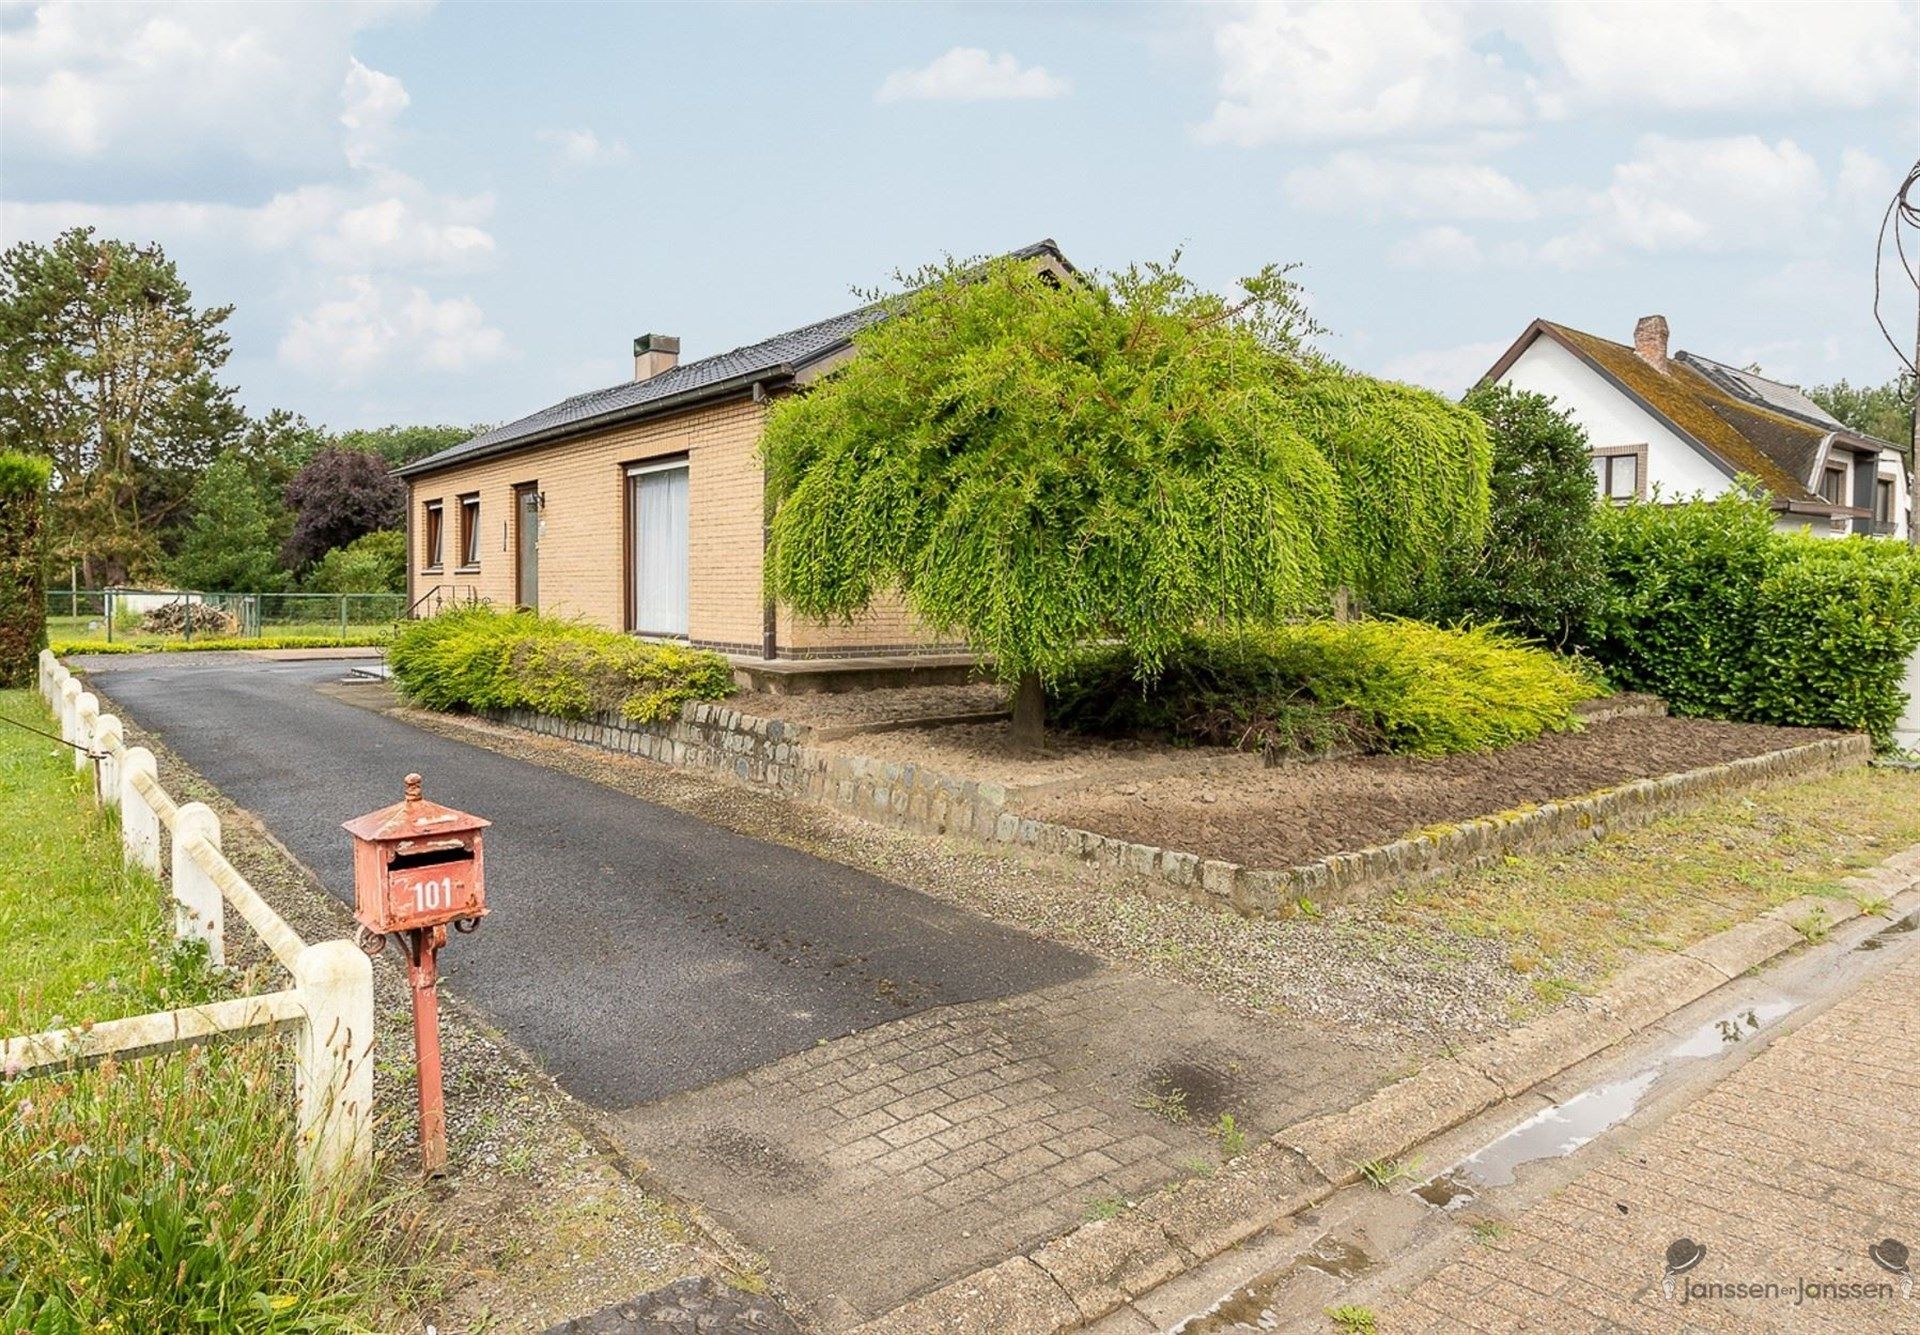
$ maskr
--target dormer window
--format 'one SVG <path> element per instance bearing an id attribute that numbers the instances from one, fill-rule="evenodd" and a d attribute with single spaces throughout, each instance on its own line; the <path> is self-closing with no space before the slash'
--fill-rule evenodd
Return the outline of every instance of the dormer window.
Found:
<path id="1" fill-rule="evenodd" d="M 1821 480 L 1820 493 L 1822 499 L 1835 506 L 1846 506 L 1847 475 L 1848 469 L 1842 464 L 1829 464 L 1825 469 Z"/>

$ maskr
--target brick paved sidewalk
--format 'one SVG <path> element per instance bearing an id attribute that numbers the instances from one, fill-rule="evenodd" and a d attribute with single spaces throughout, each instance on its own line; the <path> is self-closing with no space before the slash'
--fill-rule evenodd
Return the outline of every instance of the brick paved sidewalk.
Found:
<path id="1" fill-rule="evenodd" d="M 617 1114 L 614 1133 L 676 1190 L 701 1200 L 710 1213 L 769 1259 L 778 1275 L 825 1329 L 845 1328 L 931 1288 L 1043 1241 L 1160 1184 L 1219 1165 L 1218 1118 L 1230 1112 L 1250 1145 L 1290 1121 L 1350 1104 L 1389 1077 L 1391 1057 L 1334 1033 L 1278 1018 L 1235 1015 L 1176 985 L 1109 968 L 1091 978 L 1002 999 L 939 1008 L 857 1033 L 745 1074 Z"/>
<path id="2" fill-rule="evenodd" d="M 1920 950 L 1902 965 L 1788 1035 L 1655 1128 L 1624 1157 L 1595 1168 L 1523 1214 L 1500 1240 L 1468 1249 L 1376 1315 L 1381 1335 L 1415 1331 L 1920 1331 L 1920 1283 L 1903 1298 L 1903 1277 L 1876 1264 L 1867 1249 L 1887 1238 L 1910 1250 L 1910 1268 L 1920 1272 Z M 1675 1277 L 1673 1297 L 1662 1292 L 1666 1256 L 1683 1238 L 1707 1249 L 1696 1265 Z M 1779 1285 L 1774 1296 L 1730 1297 L 1724 1285 Z M 1862 1295 L 1799 1294 L 1802 1283 Z M 1895 1262 L 1900 1248 L 1882 1248 L 1879 1254 Z"/>

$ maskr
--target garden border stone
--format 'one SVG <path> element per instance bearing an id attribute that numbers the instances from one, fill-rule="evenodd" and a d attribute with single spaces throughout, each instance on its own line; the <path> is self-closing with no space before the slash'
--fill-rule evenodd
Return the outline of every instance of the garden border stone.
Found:
<path id="1" fill-rule="evenodd" d="M 1808 897 L 1789 902 L 1673 955 L 1650 956 L 1620 974 L 1581 1012 L 1562 1011 L 1437 1063 L 1384 1088 L 1351 1110 L 1315 1117 L 1283 1129 L 1207 1178 L 1190 1179 L 1162 1188 L 1121 1216 L 1085 1224 L 1023 1255 L 943 1286 L 855 1329 L 850 1335 L 904 1335 L 908 1332 L 1018 1331 L 1030 1335 L 1060 1335 L 1092 1324 L 1166 1278 L 1168 1256 L 1180 1259 L 1173 1274 L 1223 1253 L 1265 1230 L 1290 1229 L 1293 1217 L 1359 1177 L 1360 1162 L 1394 1159 L 1670 1015 L 1748 970 L 1810 939 L 1791 925 L 1818 905 L 1835 925 L 1862 914 L 1858 902 Z M 1920 844 L 1842 882 L 1858 896 L 1885 901 L 1890 921 L 1920 911 Z M 1784 930 L 1746 931 L 1753 923 Z M 1606 1036 L 1598 1042 L 1582 1026 Z"/>
<path id="2" fill-rule="evenodd" d="M 820 745 L 823 735 L 795 721 L 753 717 L 723 702 L 688 702 L 675 720 L 642 724 L 609 712 L 571 720 L 522 710 L 482 711 L 493 722 L 684 768 L 713 772 L 918 833 L 1009 845 L 1095 864 L 1103 870 L 1140 877 L 1166 894 L 1250 918 L 1275 917 L 1303 900 L 1322 906 L 1355 902 L 1383 892 L 1498 862 L 1512 854 L 1561 851 L 1693 806 L 1720 794 L 1865 764 L 1872 754 L 1871 741 L 1861 734 L 1830 738 L 1656 778 L 1635 779 L 1602 790 L 1431 828 L 1398 840 L 1282 868 L 1261 868 L 1106 836 L 1025 816 L 1019 809 L 1019 795 L 1002 784 L 944 775 L 910 762 L 883 761 Z"/>

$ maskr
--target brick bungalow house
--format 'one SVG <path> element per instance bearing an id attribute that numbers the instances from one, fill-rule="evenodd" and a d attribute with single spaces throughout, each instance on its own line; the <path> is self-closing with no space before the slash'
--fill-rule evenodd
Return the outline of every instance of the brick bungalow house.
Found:
<path id="1" fill-rule="evenodd" d="M 1855 532 L 1903 539 L 1907 535 L 1909 478 L 1901 447 L 1851 430 L 1792 386 L 1685 351 L 1669 354 L 1669 328 L 1664 316 L 1639 319 L 1631 347 L 1537 318 L 1483 377 L 1483 383 L 1503 383 L 1549 395 L 1587 430 L 1595 480 L 1601 495 L 1618 504 L 1658 495 L 1669 500 L 1722 494 L 1742 474 L 1756 477 L 1770 495 L 1777 527 L 1837 536 Z"/>
<path id="2" fill-rule="evenodd" d="M 570 398 L 401 468 L 409 493 L 409 601 L 476 595 L 498 606 L 537 608 L 645 636 L 682 640 L 747 661 L 853 659 L 959 650 L 933 641 L 895 600 L 878 604 L 850 623 L 821 623 L 797 617 L 763 597 L 762 569 L 768 510 L 765 476 L 757 451 L 768 406 L 778 396 L 800 390 L 853 354 L 852 335 L 884 315 L 870 305 L 704 359 L 680 363 L 678 339 L 650 333 L 635 340 L 632 381 Z M 1073 269 L 1050 239 L 1012 253 L 1064 276 Z"/>

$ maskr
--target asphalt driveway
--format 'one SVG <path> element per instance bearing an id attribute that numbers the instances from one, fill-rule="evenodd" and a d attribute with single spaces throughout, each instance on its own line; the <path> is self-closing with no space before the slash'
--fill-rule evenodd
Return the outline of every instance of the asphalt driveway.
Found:
<path id="1" fill-rule="evenodd" d="M 316 690 L 347 675 L 343 661 L 272 662 L 219 654 L 101 657 L 87 666 L 122 713 L 154 733 L 234 801 L 251 810 L 342 900 L 351 899 L 351 849 L 340 822 L 399 799 L 405 773 L 422 772 L 428 797 L 494 820 L 486 839 L 489 916 L 478 933 L 456 938 L 442 959 L 449 985 L 533 1054 L 575 1095 L 602 1106 L 623 1107 L 751 1069 L 832 1038 L 933 1006 L 1014 994 L 1091 974 L 1093 958 L 981 919 L 899 885 L 790 849 L 745 837 L 557 771 L 420 730 Z"/>

